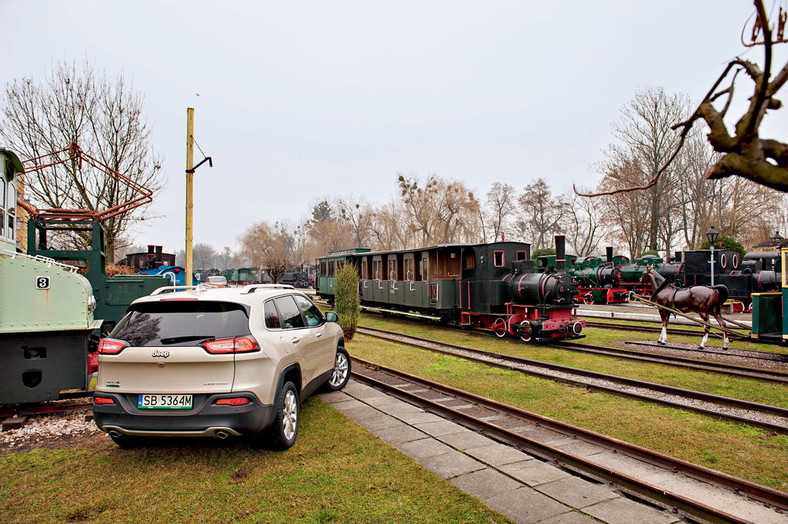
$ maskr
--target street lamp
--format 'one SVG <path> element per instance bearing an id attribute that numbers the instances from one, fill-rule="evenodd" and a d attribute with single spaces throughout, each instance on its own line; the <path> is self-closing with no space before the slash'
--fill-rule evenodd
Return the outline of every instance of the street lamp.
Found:
<path id="1" fill-rule="evenodd" d="M 778 243 L 784 239 L 779 233 L 779 231 L 775 231 L 775 235 L 771 237 L 771 240 L 776 243 Z"/>
<path id="2" fill-rule="evenodd" d="M 714 286 L 714 244 L 718 236 L 718 233 L 712 225 L 706 234 L 710 244 L 710 254 L 711 276 L 711 286 Z"/>

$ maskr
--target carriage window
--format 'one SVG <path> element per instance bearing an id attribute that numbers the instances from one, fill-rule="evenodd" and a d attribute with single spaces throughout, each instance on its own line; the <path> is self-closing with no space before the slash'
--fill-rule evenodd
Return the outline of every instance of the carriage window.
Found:
<path id="1" fill-rule="evenodd" d="M 518 261 L 523 261 L 527 260 L 527 255 L 526 251 L 517 251 L 516 254 L 515 260 Z"/>
<path id="2" fill-rule="evenodd" d="M 464 268 L 467 269 L 475 269 L 475 265 L 476 259 L 474 253 L 466 253 L 464 259 Z"/>
<path id="3" fill-rule="evenodd" d="M 13 181 L 9 181 L 7 189 L 6 214 L 7 220 L 6 237 L 10 240 L 15 240 L 16 234 L 15 227 L 16 229 L 16 183 Z"/>
<path id="4" fill-rule="evenodd" d="M 7 188 L 6 181 L 4 176 L 0 176 L 0 238 L 5 238 L 5 223 L 6 219 L 5 216 L 6 198 L 7 200 L 6 194 Z"/>
<path id="5" fill-rule="evenodd" d="M 497 267 L 503 267 L 505 262 L 504 252 L 502 251 L 494 251 L 494 266 Z"/>
<path id="6" fill-rule="evenodd" d="M 388 274 L 391 280 L 395 280 L 396 278 L 396 273 L 397 269 L 396 260 L 388 260 Z"/>
<path id="7" fill-rule="evenodd" d="M 326 269 L 326 261 L 325 263 L 324 261 L 320 263 L 320 275 L 323 276 L 327 276 Z"/>
<path id="8" fill-rule="evenodd" d="M 361 276 L 362 280 L 367 280 L 369 279 L 369 275 L 368 260 L 364 257 L 361 262 Z"/>
<path id="9" fill-rule="evenodd" d="M 372 264 L 373 270 L 373 278 L 376 280 L 381 280 L 382 276 L 382 261 L 380 260 L 373 260 Z"/>
<path id="10" fill-rule="evenodd" d="M 422 281 L 427 281 L 429 278 L 429 261 L 426 256 L 421 259 L 420 264 L 420 269 L 421 277 Z"/>

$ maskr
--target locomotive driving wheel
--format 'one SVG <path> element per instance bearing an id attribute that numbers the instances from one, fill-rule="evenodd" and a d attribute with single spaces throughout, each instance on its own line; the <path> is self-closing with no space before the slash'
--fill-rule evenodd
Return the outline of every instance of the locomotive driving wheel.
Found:
<path id="1" fill-rule="evenodd" d="M 530 342 L 533 337 L 533 331 L 532 327 L 528 321 L 521 321 L 519 328 L 519 335 L 520 339 L 524 342 Z"/>
<path id="2" fill-rule="evenodd" d="M 498 317 L 494 322 L 492 326 L 492 331 L 497 338 L 502 338 L 508 333 L 508 329 L 505 319 Z"/>
<path id="3" fill-rule="evenodd" d="M 585 305 L 593 305 L 594 303 L 594 298 L 592 294 L 589 294 L 584 297 L 583 301 Z"/>

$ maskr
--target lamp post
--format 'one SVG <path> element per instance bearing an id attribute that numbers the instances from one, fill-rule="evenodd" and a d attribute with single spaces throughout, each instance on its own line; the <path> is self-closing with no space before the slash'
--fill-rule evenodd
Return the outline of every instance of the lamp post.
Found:
<path id="1" fill-rule="evenodd" d="M 710 254 L 711 276 L 711 286 L 714 286 L 714 244 L 718 236 L 718 233 L 712 225 L 706 234 L 710 244 Z"/>
<path id="2" fill-rule="evenodd" d="M 779 231 L 775 231 L 775 235 L 771 237 L 771 240 L 776 244 L 785 239 L 779 234 Z"/>

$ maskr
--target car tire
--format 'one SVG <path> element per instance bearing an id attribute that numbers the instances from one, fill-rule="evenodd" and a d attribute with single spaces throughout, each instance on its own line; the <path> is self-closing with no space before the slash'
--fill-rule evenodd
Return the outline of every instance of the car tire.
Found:
<path id="1" fill-rule="evenodd" d="M 284 383 L 277 396 L 276 405 L 276 413 L 274 421 L 268 432 L 268 444 L 272 449 L 281 450 L 285 450 L 291 447 L 295 443 L 298 431 L 300 410 L 298 394 L 297 388 L 292 382 L 288 381 Z"/>
<path id="2" fill-rule="evenodd" d="M 348 382 L 351 374 L 351 363 L 349 355 L 343 346 L 338 346 L 337 349 L 335 359 L 335 365 L 333 369 L 332 374 L 324 386 L 324 390 L 331 392 L 338 391 L 344 388 Z"/>

